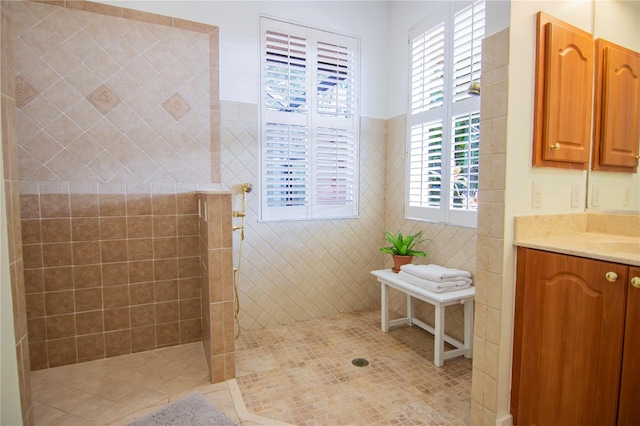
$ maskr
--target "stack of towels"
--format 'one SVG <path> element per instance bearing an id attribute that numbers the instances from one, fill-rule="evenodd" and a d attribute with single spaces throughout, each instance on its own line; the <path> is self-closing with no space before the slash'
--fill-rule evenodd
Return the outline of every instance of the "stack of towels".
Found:
<path id="1" fill-rule="evenodd" d="M 398 276 L 409 283 L 430 291 L 439 293 L 444 292 L 464 289 L 470 287 L 472 283 L 471 273 L 467 271 L 448 268 L 433 264 L 425 265 L 419 265 L 409 264 L 402 266 Z"/>

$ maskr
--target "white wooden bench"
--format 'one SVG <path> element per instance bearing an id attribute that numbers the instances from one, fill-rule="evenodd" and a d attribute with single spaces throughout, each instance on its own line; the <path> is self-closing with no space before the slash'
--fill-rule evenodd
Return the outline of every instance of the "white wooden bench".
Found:
<path id="1" fill-rule="evenodd" d="M 404 281 L 390 269 L 371 271 L 381 284 L 381 328 L 383 332 L 388 332 L 390 326 L 405 324 L 412 326 L 414 324 L 434 335 L 434 364 L 439 367 L 443 365 L 445 360 L 462 355 L 468 358 L 472 358 L 473 346 L 473 323 L 475 287 L 471 287 L 466 289 L 440 293 L 432 292 Z M 464 342 L 461 342 L 445 333 L 445 307 L 456 304 L 464 304 Z M 407 295 L 407 317 L 389 321 L 389 301 L 388 292 L 389 286 Z M 429 325 L 413 316 L 413 298 L 432 304 L 435 308 L 435 328 Z M 444 351 L 444 342 L 451 344 L 457 349 Z"/>

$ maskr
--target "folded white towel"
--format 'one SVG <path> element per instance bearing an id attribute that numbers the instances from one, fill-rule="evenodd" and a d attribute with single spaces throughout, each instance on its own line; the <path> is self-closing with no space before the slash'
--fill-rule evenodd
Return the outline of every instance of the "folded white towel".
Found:
<path id="1" fill-rule="evenodd" d="M 405 272 L 430 281 L 439 282 L 447 281 L 453 279 L 457 280 L 463 278 L 470 279 L 471 273 L 467 271 L 456 269 L 448 268 L 433 264 L 425 265 L 419 265 L 409 264 L 401 266 L 401 270 Z"/>
<path id="2" fill-rule="evenodd" d="M 471 280 L 467 278 L 458 280 L 453 280 L 441 282 L 436 282 L 420 278 L 414 275 L 405 272 L 401 270 L 398 275 L 401 278 L 409 283 L 419 287 L 436 293 L 440 293 L 449 291 L 460 290 L 467 288 L 471 286 Z"/>

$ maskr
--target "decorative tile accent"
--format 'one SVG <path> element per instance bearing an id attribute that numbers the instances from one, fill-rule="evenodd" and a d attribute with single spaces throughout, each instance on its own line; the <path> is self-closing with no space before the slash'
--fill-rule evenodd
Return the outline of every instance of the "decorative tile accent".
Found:
<path id="1" fill-rule="evenodd" d="M 190 105 L 177 93 L 175 93 L 161 104 L 176 120 L 179 120 L 187 114 L 191 109 Z"/>
<path id="2" fill-rule="evenodd" d="M 104 85 L 101 85 L 90 94 L 87 98 L 91 104 L 93 104 L 97 109 L 106 114 L 110 110 L 120 102 L 120 100 L 111 89 Z"/>
<path id="3" fill-rule="evenodd" d="M 35 98 L 39 93 L 20 75 L 15 77 L 16 101 L 16 107 L 21 108 Z"/>

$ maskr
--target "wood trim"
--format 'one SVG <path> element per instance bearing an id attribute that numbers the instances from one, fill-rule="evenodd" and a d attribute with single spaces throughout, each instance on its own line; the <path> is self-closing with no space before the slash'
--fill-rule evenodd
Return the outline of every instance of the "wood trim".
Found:
<path id="1" fill-rule="evenodd" d="M 544 140 L 543 142 L 544 126 L 545 94 L 545 71 L 547 67 L 545 57 L 547 41 L 545 25 L 549 23 L 571 30 L 579 35 L 591 38 L 591 34 L 579 28 L 560 20 L 540 11 L 536 16 L 537 21 L 536 26 L 536 53 L 534 107 L 533 151 L 532 156 L 532 165 L 535 167 L 546 167 L 561 168 L 579 170 L 586 170 L 588 165 L 588 160 L 584 163 L 580 163 L 557 161 L 551 161 L 543 159 Z"/>

